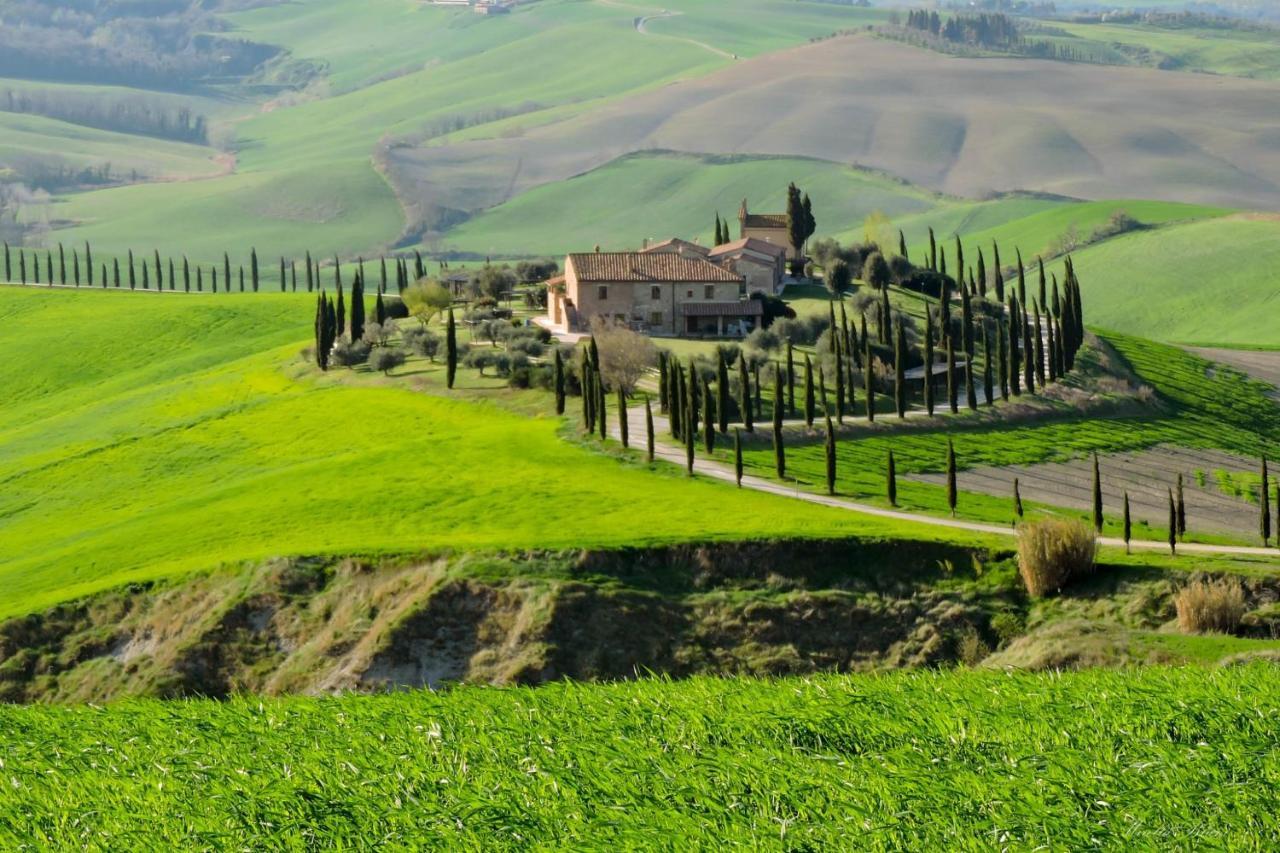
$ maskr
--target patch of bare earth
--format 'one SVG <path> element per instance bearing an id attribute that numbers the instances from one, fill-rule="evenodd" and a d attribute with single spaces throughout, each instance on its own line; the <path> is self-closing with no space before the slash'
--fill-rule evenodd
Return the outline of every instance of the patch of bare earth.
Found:
<path id="1" fill-rule="evenodd" d="M 1271 396 L 1280 402 L 1280 351 L 1264 351 L 1187 347 L 1189 351 L 1213 362 L 1225 364 L 1238 370 L 1253 378 L 1272 386 Z"/>

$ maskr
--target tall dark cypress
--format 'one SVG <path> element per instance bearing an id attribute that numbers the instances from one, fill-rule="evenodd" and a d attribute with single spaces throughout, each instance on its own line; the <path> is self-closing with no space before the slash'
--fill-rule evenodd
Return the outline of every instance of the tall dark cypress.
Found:
<path id="1" fill-rule="evenodd" d="M 380 326 L 384 324 L 387 318 L 386 313 L 386 308 L 380 291 L 376 296 L 375 305 L 375 322 Z"/>
<path id="2" fill-rule="evenodd" d="M 1176 509 L 1172 489 L 1168 489 L 1168 543 L 1172 554 L 1176 555 L 1177 538 L 1176 527 Z"/>
<path id="3" fill-rule="evenodd" d="M 1260 520 L 1260 534 L 1262 538 L 1264 547 L 1266 547 L 1271 535 L 1271 520 L 1269 508 L 1269 477 L 1267 461 L 1264 456 L 1261 462 Z"/>
<path id="4" fill-rule="evenodd" d="M 895 333 L 895 403 L 898 416 L 901 420 L 905 418 L 907 403 L 907 393 L 905 372 L 906 368 L 907 352 L 906 337 L 901 315 L 897 319 Z"/>
<path id="5" fill-rule="evenodd" d="M 718 367 L 717 372 L 717 390 L 716 413 L 718 421 L 717 427 L 720 433 L 727 434 L 728 426 L 730 391 L 730 383 L 727 364 L 722 356 L 717 356 Z"/>
<path id="6" fill-rule="evenodd" d="M 984 319 L 981 323 L 981 338 L 983 361 L 983 387 L 986 406 L 994 406 L 995 395 L 991 346 L 987 323 Z"/>
<path id="7" fill-rule="evenodd" d="M 27 280 L 25 253 L 21 248 L 19 251 L 19 265 L 20 279 L 21 283 L 25 285 Z"/>
<path id="8" fill-rule="evenodd" d="M 129 279 L 129 285 L 131 290 L 136 289 L 136 276 L 134 259 L 132 250 L 128 250 L 128 257 Z"/>
<path id="9" fill-rule="evenodd" d="M 1015 515 L 1020 521 L 1024 516 L 1024 510 L 1020 492 L 1020 483 L 1019 478 L 1015 477 L 1013 485 L 1014 509 Z"/>
<path id="10" fill-rule="evenodd" d="M 753 365 L 753 382 L 754 408 L 754 418 L 758 420 L 763 418 L 763 392 L 760 374 L 760 364 L 758 362 Z"/>
<path id="11" fill-rule="evenodd" d="M 149 269 L 145 262 L 141 264 L 142 280 L 142 288 L 145 290 L 149 290 Z"/>
<path id="12" fill-rule="evenodd" d="M 1005 290 L 1003 272 L 1001 266 L 998 244 L 993 240 L 994 268 L 994 275 L 995 295 L 998 302 L 1003 303 Z"/>
<path id="13" fill-rule="evenodd" d="M 91 288 L 93 285 L 93 259 L 90 244 L 86 241 L 85 245 L 86 261 L 87 283 Z M 8 270 L 7 251 L 6 254 L 6 277 L 8 277 Z M 106 285 L 105 274 L 104 272 L 103 283 L 104 288 Z"/>
<path id="14" fill-rule="evenodd" d="M 796 414 L 795 399 L 795 373 L 794 366 L 793 347 L 789 338 L 786 344 L 787 399 L 787 412 L 788 416 L 794 418 Z"/>
<path id="15" fill-rule="evenodd" d="M 59 241 L 58 246 L 59 268 L 59 278 L 60 284 L 65 285 L 68 283 L 67 278 L 67 270 L 65 260 L 65 256 L 63 244 Z"/>
<path id="16" fill-rule="evenodd" d="M 73 278 L 76 287 L 79 287 L 81 283 L 80 266 L 78 254 L 78 251 L 73 249 Z"/>
<path id="17" fill-rule="evenodd" d="M 659 411 L 665 413 L 669 410 L 671 384 L 669 376 L 668 361 L 666 350 L 658 350 L 658 357 L 659 389 Z"/>
<path id="18" fill-rule="evenodd" d="M 689 392 L 684 420 L 682 427 L 685 446 L 687 475 L 692 477 L 694 473 L 695 457 L 695 444 L 697 431 L 696 426 L 696 409 L 697 403 L 694 394 Z M 691 370 L 688 381 L 688 388 L 690 392 L 696 389 L 698 380 L 696 374 Z"/>
<path id="19" fill-rule="evenodd" d="M 838 424 L 843 424 L 844 420 L 846 391 L 845 390 L 844 346 L 842 342 L 842 336 L 837 334 L 834 360 L 835 374 L 836 414 Z"/>
<path id="20" fill-rule="evenodd" d="M 583 428 L 589 434 L 593 433 L 595 428 L 595 406 L 597 397 L 594 387 L 594 374 L 586 348 L 581 348 L 580 353 L 580 381 L 583 405 Z"/>
<path id="21" fill-rule="evenodd" d="M 1048 372 L 1048 382 L 1055 382 L 1058 378 L 1057 363 L 1057 352 L 1056 348 L 1054 323 L 1053 319 L 1050 315 L 1046 315 L 1045 333 L 1047 337 L 1046 368 Z"/>
<path id="22" fill-rule="evenodd" d="M 803 406 L 803 415 L 807 427 L 812 429 L 815 413 L 815 397 L 811 358 L 806 353 L 805 360 Z"/>
<path id="23" fill-rule="evenodd" d="M 190 268 L 188 260 L 184 255 L 183 260 L 183 270 L 184 292 L 190 292 L 191 288 Z"/>
<path id="24" fill-rule="evenodd" d="M 565 380 L 563 358 L 558 345 L 554 352 L 554 379 L 555 411 L 556 415 L 563 415 L 565 410 L 566 397 Z"/>
<path id="25" fill-rule="evenodd" d="M 982 249 L 978 248 L 978 274 L 977 278 L 978 286 L 978 292 L 984 299 L 987 294 L 987 274 L 984 255 Z"/>
<path id="26" fill-rule="evenodd" d="M 655 437 L 653 415 L 650 399 L 646 396 L 645 403 L 646 445 L 647 459 L 651 464 L 655 458 Z"/>
<path id="27" fill-rule="evenodd" d="M 929 227 L 929 269 L 933 271 L 938 271 L 938 256 L 936 238 L 933 228 Z"/>
<path id="28" fill-rule="evenodd" d="M 232 283 L 231 266 L 229 260 L 229 254 L 224 251 L 223 266 L 223 272 L 224 288 L 226 292 L 230 292 L 232 288 Z M 341 314 L 340 309 L 338 314 Z"/>
<path id="29" fill-rule="evenodd" d="M 957 502 L 956 461 L 952 440 L 948 439 L 946 463 L 946 488 L 948 505 L 950 513 L 954 518 L 956 512 Z"/>
<path id="30" fill-rule="evenodd" d="M 747 432 L 754 432 L 753 410 L 750 380 L 750 376 L 744 354 L 740 353 L 738 369 L 739 379 L 739 389 L 738 399 L 743 425 Z"/>
<path id="31" fill-rule="evenodd" d="M 949 408 L 952 414 L 957 414 L 959 409 L 958 404 L 958 389 L 955 376 L 956 370 L 956 364 L 954 344 L 954 335 L 948 335 L 946 341 L 946 382 Z"/>
<path id="32" fill-rule="evenodd" d="M 290 288 L 292 292 L 297 292 L 297 281 L 296 260 L 289 260 Z"/>
<path id="33" fill-rule="evenodd" d="M 1043 388 L 1045 384 L 1045 362 L 1039 302 L 1034 307 L 1033 315 L 1034 319 L 1034 340 L 1035 374 L 1038 385 Z"/>
<path id="34" fill-rule="evenodd" d="M 453 389 L 456 373 L 458 352 L 457 347 L 455 319 L 453 309 L 449 307 L 447 316 L 446 337 L 446 376 L 447 388 Z"/>
<path id="35" fill-rule="evenodd" d="M 781 371 L 779 367 L 775 365 L 772 429 L 773 444 L 775 453 L 775 467 L 777 476 L 780 480 L 785 478 L 785 450 L 783 444 L 783 406 L 784 402 L 782 386 Z"/>
<path id="36" fill-rule="evenodd" d="M 52 252 L 47 250 L 46 255 L 46 276 L 48 284 L 51 286 L 55 283 L 52 256 Z"/>
<path id="37" fill-rule="evenodd" d="M 602 442 L 607 438 L 607 396 L 604 382 L 597 363 L 593 364 L 595 376 L 593 384 L 597 391 L 597 398 L 596 405 L 598 418 L 597 423 L 599 436 Z M 356 275 L 363 275 L 359 271 Z"/>
<path id="38" fill-rule="evenodd" d="M 119 259 L 115 258 L 113 261 L 113 280 L 115 289 L 121 287 L 121 277 L 120 272 Z"/>
<path id="39" fill-rule="evenodd" d="M 681 418 L 683 410 L 683 405 L 680 398 L 681 392 L 681 368 L 678 361 L 671 361 L 668 368 L 669 418 L 669 426 L 672 439 L 681 439 Z"/>
<path id="40" fill-rule="evenodd" d="M 976 389 L 974 375 L 974 359 L 970 357 L 965 360 L 965 380 L 966 402 L 967 407 L 972 411 L 977 411 L 977 402 Z"/>
<path id="41" fill-rule="evenodd" d="M 1023 380 L 1028 393 L 1034 394 L 1036 389 L 1035 376 L 1035 351 L 1031 338 L 1031 327 L 1026 321 L 1025 314 L 1021 314 L 1020 321 L 1022 338 L 1023 364 L 1024 369 Z"/>
<path id="42" fill-rule="evenodd" d="M 864 375 L 865 386 L 864 393 L 866 408 L 866 414 L 868 422 L 874 422 L 875 416 L 875 396 L 873 363 L 871 353 L 871 347 L 869 339 L 864 339 L 865 358 Z"/>
<path id="43" fill-rule="evenodd" d="M 924 398 L 927 413 L 931 418 L 935 412 L 934 389 L 934 332 L 932 312 L 926 306 L 924 366 L 923 384 Z"/>
<path id="44" fill-rule="evenodd" d="M 361 339 L 364 333 L 365 321 L 365 311 L 363 282 L 362 276 L 357 272 L 351 286 L 350 319 L 349 330 L 350 337 L 353 342 Z"/>
<path id="45" fill-rule="evenodd" d="M 305 254 L 305 258 L 306 274 L 305 279 L 307 292 L 312 292 L 313 287 L 312 264 L 311 256 L 309 250 Z"/>
<path id="46" fill-rule="evenodd" d="M 176 290 L 175 270 L 175 266 L 171 257 L 168 261 L 168 279 L 170 292 Z"/>
<path id="47" fill-rule="evenodd" d="M 1039 305 L 1046 305 L 1046 279 L 1045 270 L 1042 258 L 1038 258 L 1038 285 Z"/>
<path id="48" fill-rule="evenodd" d="M 896 465 L 894 454 L 890 448 L 887 456 L 886 479 L 886 492 L 888 501 L 890 505 L 895 507 L 898 505 L 897 500 Z"/>
<path id="49" fill-rule="evenodd" d="M 1020 396 L 1020 367 L 1019 342 L 1021 338 L 1018 327 L 1018 311 L 1019 301 L 1011 296 L 1008 312 L 1008 375 L 1012 396 Z"/>
<path id="50" fill-rule="evenodd" d="M 11 253 L 9 244 L 5 240 L 4 245 L 5 282 L 12 282 Z"/>
<path id="51" fill-rule="evenodd" d="M 344 299 L 344 293 L 340 284 L 337 289 L 336 313 L 337 317 L 336 333 L 340 336 L 345 332 L 346 317 Z M 231 289 L 229 279 L 226 283 L 227 290 Z"/>
<path id="52" fill-rule="evenodd" d="M 153 250 L 153 259 L 154 265 L 156 286 L 157 290 L 164 290 L 164 282 L 161 257 L 158 250 Z"/>
<path id="53" fill-rule="evenodd" d="M 245 292 L 245 279 L 243 266 L 238 266 L 238 280 L 239 292 Z"/>
<path id="54" fill-rule="evenodd" d="M 197 264 L 196 271 L 196 288 L 197 292 L 203 292 L 203 286 L 202 267 Z"/>
<path id="55" fill-rule="evenodd" d="M 837 462 L 836 453 L 835 430 L 829 414 L 825 419 L 826 423 L 826 429 L 824 446 L 825 454 L 825 466 L 827 493 L 833 496 L 836 492 Z"/>
<path id="56" fill-rule="evenodd" d="M 1093 477 L 1092 490 L 1093 512 L 1093 524 L 1096 531 L 1101 534 L 1103 526 L 1103 503 L 1098 455 L 1095 451 L 1093 455 Z"/>
<path id="57" fill-rule="evenodd" d="M 1123 498 L 1123 539 L 1126 549 L 1126 553 L 1130 553 L 1130 547 L 1132 528 L 1131 520 L 1130 499 L 1126 489 Z"/>
<path id="58" fill-rule="evenodd" d="M 1001 399 L 1005 401 L 1009 400 L 1009 382 L 1007 358 L 1008 359 L 1006 329 L 1004 323 L 997 321 L 997 370 Z"/>
<path id="59" fill-rule="evenodd" d="M 380 292 L 386 292 L 388 283 L 387 266 L 385 257 L 380 257 Z"/>
<path id="60" fill-rule="evenodd" d="M 287 292 L 287 271 L 285 259 L 282 255 L 279 260 L 279 284 L 281 292 Z"/>
<path id="61" fill-rule="evenodd" d="M 619 431 L 619 435 L 621 443 L 624 449 L 629 447 L 629 429 L 628 416 L 626 404 L 626 396 L 620 384 L 616 390 L 616 402 L 618 411 Z"/>
<path id="62" fill-rule="evenodd" d="M 251 247 L 250 268 L 252 292 L 258 292 L 259 288 L 259 270 L 258 259 L 256 253 L 256 248 Z"/>

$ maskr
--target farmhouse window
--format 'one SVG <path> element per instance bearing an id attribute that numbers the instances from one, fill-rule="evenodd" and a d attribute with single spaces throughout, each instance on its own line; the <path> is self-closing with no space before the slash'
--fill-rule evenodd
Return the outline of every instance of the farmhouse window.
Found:
<path id="1" fill-rule="evenodd" d="M 651 299 L 655 301 L 661 299 L 661 289 L 657 286 L 653 286 L 651 289 Z"/>
<path id="2" fill-rule="evenodd" d="M 693 289 L 687 290 L 687 298 L 692 300 L 693 296 L 693 290 L 691 290 Z"/>
<path id="3" fill-rule="evenodd" d="M 649 325 L 655 327 L 663 325 L 663 316 L 662 312 L 651 312 L 649 319 Z"/>
<path id="4" fill-rule="evenodd" d="M 714 285 L 704 285 L 704 298 L 708 300 L 714 299 Z"/>
<path id="5" fill-rule="evenodd" d="M 598 287 L 598 300 L 603 301 L 608 300 L 608 287 L 603 285 Z"/>

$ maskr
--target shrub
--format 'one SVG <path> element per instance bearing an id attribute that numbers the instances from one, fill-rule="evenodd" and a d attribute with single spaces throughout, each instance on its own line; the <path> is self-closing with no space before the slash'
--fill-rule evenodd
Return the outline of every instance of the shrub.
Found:
<path id="1" fill-rule="evenodd" d="M 388 374 L 390 370 L 405 363 L 405 354 L 403 350 L 384 346 L 376 349 L 370 357 L 369 362 L 372 369 Z"/>
<path id="2" fill-rule="evenodd" d="M 368 344 L 362 341 L 351 342 L 348 338 L 344 337 L 336 341 L 331 352 L 331 357 L 334 362 L 342 366 L 353 367 L 368 360 L 371 348 Z"/>
<path id="3" fill-rule="evenodd" d="M 1071 582 L 1092 573 L 1095 563 L 1097 544 L 1095 533 L 1082 522 L 1074 520 L 1045 519 L 1021 525 L 1018 532 L 1018 554 L 1019 572 L 1031 597 L 1042 597 L 1067 585 Z"/>
<path id="4" fill-rule="evenodd" d="M 744 343 L 748 349 L 766 353 L 777 350 L 780 344 L 780 339 L 774 330 L 761 327 L 754 330 L 746 336 Z"/>
<path id="5" fill-rule="evenodd" d="M 1179 628 L 1185 633 L 1231 633 L 1238 629 L 1246 611 L 1243 590 L 1238 580 L 1225 578 L 1216 580 L 1197 580 L 1190 583 L 1177 593 L 1174 600 Z"/>
<path id="6" fill-rule="evenodd" d="M 402 334 L 403 343 L 409 350 L 427 358 L 432 361 L 439 352 L 441 341 L 440 336 L 421 326 L 412 326 L 405 329 Z"/>

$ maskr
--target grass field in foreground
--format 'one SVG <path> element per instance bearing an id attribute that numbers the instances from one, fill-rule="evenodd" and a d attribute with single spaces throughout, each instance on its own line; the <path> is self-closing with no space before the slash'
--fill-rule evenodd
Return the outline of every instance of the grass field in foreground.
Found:
<path id="1" fill-rule="evenodd" d="M 650 680 L 608 685 L 557 684 L 534 689 L 464 688 L 373 697 L 130 703 L 104 708 L 0 708 L 0 733 L 6 744 L 0 839 L 7 846 L 313 847 L 382 845 L 477 849 L 652 846 L 772 849 L 899 849 L 1268 848 L 1280 841 L 1280 686 L 1270 665 L 1220 669 L 1155 669 L 1034 675 L 968 671 L 779 680 Z"/>
<path id="2" fill-rule="evenodd" d="M 9 401 L 0 411 L 0 577 L 6 591 L 0 617 L 29 611 L 120 584 L 276 555 L 372 553 L 426 549 L 479 550 L 602 546 L 765 536 L 905 535 L 937 540 L 940 532 L 685 478 L 675 467 L 614 459 L 560 438 L 561 420 L 549 415 L 529 418 L 493 404 L 412 392 L 403 379 L 359 384 L 344 370 L 313 380 L 296 355 L 309 336 L 311 299 L 262 293 L 249 298 L 7 288 L 0 291 L 0 311 L 10 331 L 0 338 L 0 380 Z M 463 371 L 458 395 L 472 385 L 493 386 Z M 411 362 L 402 373 L 427 370 L 421 362 Z"/>

